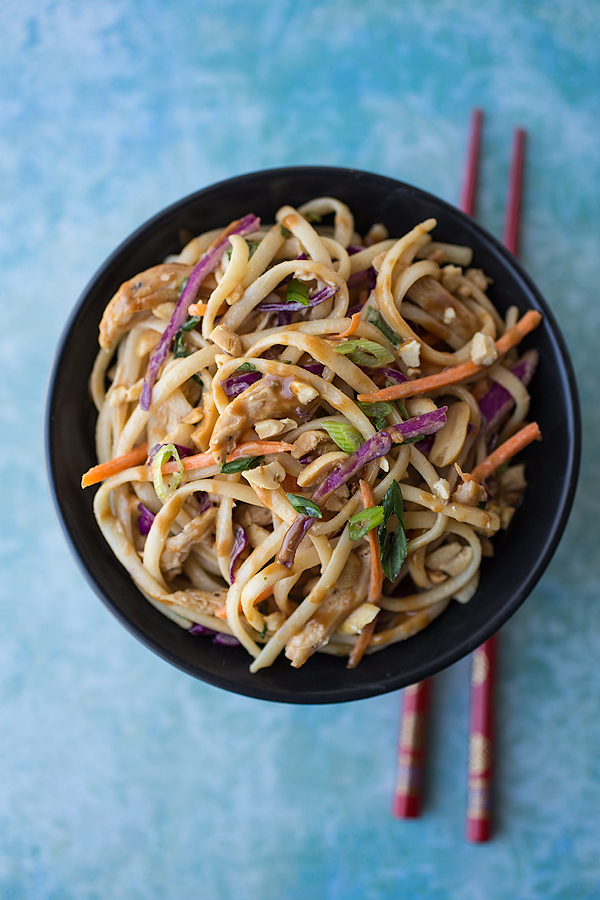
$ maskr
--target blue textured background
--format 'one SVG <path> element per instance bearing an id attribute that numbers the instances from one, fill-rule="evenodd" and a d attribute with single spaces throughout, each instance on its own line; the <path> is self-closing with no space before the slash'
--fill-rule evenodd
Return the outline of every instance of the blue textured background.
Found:
<path id="1" fill-rule="evenodd" d="M 600 897 L 600 585 L 597 543 L 599 513 L 598 305 L 600 8 L 594 0 L 489 0 L 368 0 L 245 0 L 94 0 L 5 0 L 0 8 L 0 349 L 2 621 L 0 632 L 0 896 L 5 900 L 132 900 L 324 898 L 422 898 L 426 900 L 580 900 Z M 476 103 L 487 110 L 479 218 L 490 231 L 500 232 L 511 129 L 522 123 L 529 133 L 522 260 L 554 309 L 573 355 L 580 384 L 586 430 L 581 487 L 567 533 L 543 581 L 502 632 L 498 720 L 497 834 L 491 844 L 473 847 L 463 841 L 469 663 L 462 661 L 437 678 L 426 814 L 416 822 L 397 822 L 389 816 L 400 695 L 334 707 L 286 707 L 226 694 L 170 668 L 127 635 L 92 594 L 68 553 L 47 497 L 41 438 L 45 383 L 61 328 L 86 281 L 113 248 L 148 216 L 193 190 L 243 171 L 294 163 L 350 165 L 405 179 L 454 202 L 458 191 L 469 111 Z"/>

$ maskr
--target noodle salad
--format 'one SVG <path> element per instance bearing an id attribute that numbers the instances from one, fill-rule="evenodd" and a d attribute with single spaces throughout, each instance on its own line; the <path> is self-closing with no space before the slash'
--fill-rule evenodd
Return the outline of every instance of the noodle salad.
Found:
<path id="1" fill-rule="evenodd" d="M 106 306 L 100 325 L 100 346 L 91 377 L 91 392 L 98 410 L 96 441 L 98 464 L 83 476 L 82 487 L 101 483 L 94 499 L 94 513 L 106 541 L 148 601 L 181 627 L 222 644 L 243 645 L 252 658 L 251 672 L 270 665 L 283 653 L 298 668 L 317 650 L 345 657 L 351 669 L 366 655 L 416 634 L 442 613 L 452 599 L 465 603 L 477 592 L 482 556 L 493 554 L 492 536 L 509 523 L 526 485 L 523 466 L 512 458 L 540 434 L 536 422 L 525 424 L 529 409 L 528 385 L 537 367 L 537 350 L 519 354 L 518 345 L 541 321 L 540 313 L 509 307 L 503 319 L 488 297 L 489 278 L 472 264 L 471 248 L 431 240 L 436 219 L 427 219 L 399 238 L 390 237 L 384 225 L 375 223 L 364 237 L 356 233 L 352 211 L 338 199 L 322 196 L 299 207 L 283 206 L 269 226 L 250 213 L 223 228 L 192 238 L 182 251 L 125 282 Z"/>

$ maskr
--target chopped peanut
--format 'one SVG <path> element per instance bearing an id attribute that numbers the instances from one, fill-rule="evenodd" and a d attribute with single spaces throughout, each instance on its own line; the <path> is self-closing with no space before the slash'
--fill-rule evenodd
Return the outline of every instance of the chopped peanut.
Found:
<path id="1" fill-rule="evenodd" d="M 413 368 L 418 368 L 420 364 L 420 354 L 421 346 L 419 342 L 413 339 L 402 342 L 398 349 L 398 354 L 406 366 Z"/>
<path id="2" fill-rule="evenodd" d="M 310 385 L 295 380 L 290 384 L 290 389 L 302 405 L 306 405 L 319 396 L 318 390 Z"/>
<path id="3" fill-rule="evenodd" d="M 210 333 L 210 339 L 231 356 L 238 357 L 243 355 L 243 347 L 241 338 L 225 325 L 219 325 Z"/>
<path id="4" fill-rule="evenodd" d="M 261 465 L 255 468 L 242 472 L 242 475 L 249 481 L 252 486 L 256 486 L 268 490 L 276 490 L 285 479 L 286 471 L 278 461 L 274 460 L 266 465 Z"/>
<path id="5" fill-rule="evenodd" d="M 476 365 L 490 366 L 498 357 L 498 352 L 493 338 L 478 331 L 473 337 L 471 348 L 471 360 Z"/>
<path id="6" fill-rule="evenodd" d="M 360 634 L 366 625 L 370 623 L 379 613 L 379 607 L 369 602 L 364 602 L 345 619 L 338 628 L 338 633 L 349 635 L 356 634 Z"/>

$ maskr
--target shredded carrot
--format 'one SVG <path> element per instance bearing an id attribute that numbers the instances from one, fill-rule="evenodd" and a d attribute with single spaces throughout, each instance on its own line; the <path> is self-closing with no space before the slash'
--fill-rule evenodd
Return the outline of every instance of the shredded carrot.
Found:
<path id="1" fill-rule="evenodd" d="M 379 543 L 376 530 L 372 529 L 368 534 L 371 564 L 369 590 L 367 601 L 375 605 L 379 605 L 381 596 L 384 574 L 381 564 Z M 375 628 L 377 617 L 376 617 L 364 627 L 350 653 L 347 668 L 355 668 L 363 657 Z M 359 483 L 362 502 L 364 508 L 370 508 L 376 505 L 374 496 L 370 486 L 361 479 Z"/>
<path id="2" fill-rule="evenodd" d="M 207 309 L 207 303 L 202 303 L 196 302 L 189 305 L 188 310 L 188 314 L 191 316 L 202 316 L 206 313 Z"/>
<path id="3" fill-rule="evenodd" d="M 291 451 L 293 448 L 291 444 L 285 442 L 263 441 L 254 441 L 240 444 L 227 458 L 228 462 L 239 458 Z M 185 471 L 195 470 L 212 466 L 216 464 L 212 451 L 182 458 L 181 463 Z M 175 461 L 170 461 L 162 466 L 162 472 L 168 474 L 179 471 L 179 464 Z"/>
<path id="4" fill-rule="evenodd" d="M 521 429 L 502 444 L 491 454 L 472 470 L 471 477 L 474 481 L 481 483 L 502 465 L 535 440 L 541 439 L 541 433 L 537 422 L 533 422 Z"/>
<path id="5" fill-rule="evenodd" d="M 226 621 L 227 619 L 226 604 L 223 604 L 223 605 L 216 610 L 215 609 L 214 615 L 219 618 Z"/>
<path id="6" fill-rule="evenodd" d="M 205 452 L 207 453 L 195 454 L 196 455 L 181 458 L 181 464 L 185 472 L 217 465 L 212 452 Z M 169 474 L 179 471 L 179 464 L 173 460 L 164 464 L 161 468 L 164 474 Z"/>
<path id="7" fill-rule="evenodd" d="M 371 565 L 368 602 L 378 605 L 380 600 L 382 589 L 384 575 L 381 563 L 379 543 L 376 529 L 372 529 L 367 534 L 370 546 Z M 364 480 L 360 479 L 359 484 L 363 508 L 371 508 L 377 505 L 371 488 Z"/>
<path id="8" fill-rule="evenodd" d="M 356 667 L 361 660 L 369 644 L 376 625 L 377 617 L 376 617 L 364 627 L 349 655 L 349 659 L 347 664 L 347 668 L 351 669 Z"/>
<path id="9" fill-rule="evenodd" d="M 188 310 L 188 314 L 191 316 L 202 316 L 206 313 L 207 309 L 207 304 L 205 303 L 196 302 L 189 305 Z M 227 303 L 223 302 L 220 307 L 216 314 L 218 316 L 223 315 L 227 310 L 229 308 Z"/>
<path id="10" fill-rule="evenodd" d="M 138 465 L 142 463 L 146 460 L 148 447 L 146 442 L 123 455 L 93 467 L 82 476 L 81 483 L 82 488 L 93 485 L 130 467 Z"/>
<path id="11" fill-rule="evenodd" d="M 289 452 L 293 449 L 293 445 L 287 442 L 263 441 L 258 440 L 241 444 L 233 451 L 227 461 L 245 456 L 260 455 L 284 452 Z"/>
<path id="12" fill-rule="evenodd" d="M 357 400 L 364 402 L 389 401 L 424 393 L 459 382 L 476 375 L 489 368 L 469 361 L 443 370 L 436 374 L 390 386 L 375 392 L 359 395 Z M 501 338 L 495 344 L 499 358 L 505 355 L 510 349 L 518 344 L 527 334 L 538 326 L 542 319 L 541 314 L 534 310 L 530 310 L 511 328 L 507 330 Z"/>
<path id="13" fill-rule="evenodd" d="M 143 444 L 126 454 L 94 467 L 84 474 L 81 484 L 83 488 L 97 483 L 132 466 L 138 465 L 146 461 L 147 455 L 147 444 Z M 254 441 L 241 444 L 228 456 L 228 462 L 239 458 L 291 451 L 293 445 L 284 442 Z M 186 472 L 216 465 L 212 451 L 182 458 L 181 464 Z M 179 471 L 179 464 L 175 461 L 171 461 L 162 465 L 162 473 L 167 474 Z"/>
<path id="14" fill-rule="evenodd" d="M 254 605 L 257 605 L 266 599 L 273 594 L 274 590 L 274 585 L 271 585 L 263 590 L 257 597 L 254 602 Z"/>
<path id="15" fill-rule="evenodd" d="M 357 329 L 360 322 L 361 316 L 361 312 L 356 312 L 351 317 L 351 323 L 346 330 L 340 333 L 331 336 L 332 338 L 337 339 L 348 337 L 355 333 Z"/>

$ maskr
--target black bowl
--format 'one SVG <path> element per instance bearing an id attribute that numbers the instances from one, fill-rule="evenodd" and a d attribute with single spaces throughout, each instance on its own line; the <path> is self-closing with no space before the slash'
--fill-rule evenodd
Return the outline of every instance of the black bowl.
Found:
<path id="1" fill-rule="evenodd" d="M 565 345 L 549 308 L 513 256 L 477 223 L 447 203 L 416 188 L 382 176 L 354 170 L 323 167 L 291 167 L 248 174 L 211 186 L 179 201 L 144 224 L 112 254 L 86 288 L 69 321 L 59 347 L 49 387 L 46 430 L 47 463 L 52 494 L 66 537 L 90 585 L 126 628 L 157 654 L 195 677 L 225 689 L 262 699 L 299 703 L 328 703 L 366 698 L 409 685 L 434 674 L 473 650 L 498 630 L 526 598 L 546 568 L 564 530 L 575 490 L 580 451 L 580 423 L 576 385 Z M 96 352 L 98 325 L 105 305 L 122 282 L 181 248 L 181 231 L 197 233 L 219 226 L 250 211 L 272 222 L 276 210 L 285 203 L 296 205 L 323 194 L 340 198 L 353 209 L 359 233 L 375 222 L 384 222 L 396 237 L 432 215 L 438 220 L 434 239 L 469 245 L 474 249 L 474 263 L 494 279 L 490 295 L 501 312 L 514 303 L 522 313 L 531 307 L 540 310 L 545 321 L 524 343 L 539 348 L 542 358 L 531 388 L 531 413 L 540 425 L 544 441 L 529 446 L 522 456 L 527 462 L 528 489 L 509 531 L 496 537 L 494 558 L 484 560 L 480 590 L 466 607 L 453 602 L 441 616 L 417 636 L 365 658 L 355 670 L 347 670 L 343 659 L 317 653 L 298 671 L 284 659 L 254 675 L 249 672 L 250 658 L 244 649 L 215 646 L 209 639 L 190 635 L 159 613 L 143 598 L 102 537 L 92 513 L 93 489 L 81 490 L 80 475 L 95 463 L 94 443 L 95 410 L 88 394 L 88 379 Z"/>

